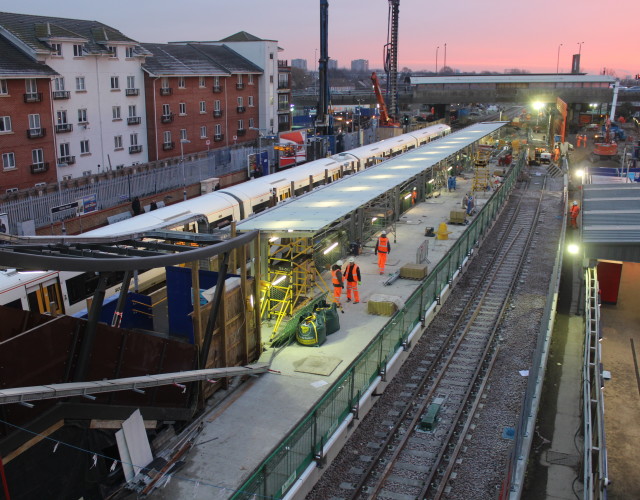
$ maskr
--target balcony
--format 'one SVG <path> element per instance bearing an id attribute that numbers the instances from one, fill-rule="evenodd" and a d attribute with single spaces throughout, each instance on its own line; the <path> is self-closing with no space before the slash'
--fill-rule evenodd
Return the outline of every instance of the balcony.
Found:
<path id="1" fill-rule="evenodd" d="M 125 89 L 125 95 L 128 96 L 138 96 L 140 92 L 139 89 L 135 88 L 129 88 Z"/>
<path id="2" fill-rule="evenodd" d="M 246 129 L 238 129 L 236 133 L 237 136 L 245 136 L 247 131 Z"/>
<path id="3" fill-rule="evenodd" d="M 163 151 L 167 151 L 175 149 L 175 142 L 173 141 L 169 142 L 167 142 L 163 143 L 162 147 Z"/>
<path id="4" fill-rule="evenodd" d="M 213 117 L 215 118 L 219 118 L 223 116 L 223 110 L 219 109 L 220 110 L 214 110 L 213 113 Z"/>
<path id="5" fill-rule="evenodd" d="M 222 91 L 222 87 L 218 85 L 219 86 L 213 86 L 212 88 L 212 92 L 215 93 L 221 93 Z"/>
<path id="6" fill-rule="evenodd" d="M 235 109 L 237 109 L 237 113 L 244 113 L 246 110 L 247 109 L 243 106 L 239 106 Z"/>
<path id="7" fill-rule="evenodd" d="M 220 142 L 224 140 L 224 134 L 216 134 L 213 139 L 215 143 L 216 142 Z"/>
<path id="8" fill-rule="evenodd" d="M 244 83 L 236 83 L 236 88 L 237 90 L 241 90 L 244 89 L 245 86 Z"/>
<path id="9" fill-rule="evenodd" d="M 26 134 L 27 132 L 27 138 L 32 139 L 45 137 L 46 133 L 46 129 L 44 128 L 35 128 L 31 129 L 27 129 Z"/>
<path id="10" fill-rule="evenodd" d="M 57 124 L 55 125 L 55 129 L 56 133 L 64 133 L 71 132 L 73 129 L 73 124 L 67 123 L 63 123 L 61 124 Z"/>
<path id="11" fill-rule="evenodd" d="M 70 91 L 59 90 L 57 91 L 53 91 L 52 94 L 53 99 L 56 100 L 69 99 L 70 97 Z"/>
<path id="12" fill-rule="evenodd" d="M 42 96 L 43 94 L 40 92 L 34 92 L 32 93 L 27 93 L 23 94 L 25 104 L 26 103 L 42 102 Z"/>
<path id="13" fill-rule="evenodd" d="M 163 96 L 167 96 L 172 95 L 172 88 L 168 87 L 162 87 L 158 90 L 160 90 L 160 95 Z"/>
<path id="14" fill-rule="evenodd" d="M 49 163 L 47 162 L 40 162 L 42 163 L 31 164 L 30 166 L 30 170 L 32 174 L 43 173 L 49 170 Z"/>
<path id="15" fill-rule="evenodd" d="M 68 155 L 66 156 L 62 156 L 58 158 L 58 165 L 61 166 L 65 166 L 75 164 L 76 160 L 75 156 Z"/>
<path id="16" fill-rule="evenodd" d="M 279 103 L 277 109 L 278 112 L 290 112 L 291 110 L 290 104 L 288 102 L 286 103 Z"/>
<path id="17" fill-rule="evenodd" d="M 130 125 L 136 125 L 141 123 L 141 117 L 128 117 L 127 120 L 127 124 Z"/>
<path id="18" fill-rule="evenodd" d="M 161 122 L 164 123 L 169 123 L 173 122 L 174 118 L 174 114 L 172 113 L 169 114 L 161 116 Z"/>
<path id="19" fill-rule="evenodd" d="M 129 152 L 130 154 L 143 152 L 142 151 L 142 145 L 134 145 L 129 147 Z"/>

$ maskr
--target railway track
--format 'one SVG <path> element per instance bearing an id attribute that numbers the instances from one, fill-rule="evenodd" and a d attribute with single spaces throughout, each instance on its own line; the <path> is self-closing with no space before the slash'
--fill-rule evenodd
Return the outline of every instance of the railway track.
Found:
<path id="1" fill-rule="evenodd" d="M 335 498 L 385 498 L 403 500 L 441 497 L 449 491 L 449 481 L 457 475 L 454 470 L 459 454 L 465 450 L 475 412 L 481 404 L 485 384 L 499 350 L 499 329 L 502 318 L 509 306 L 512 290 L 530 261 L 528 253 L 537 227 L 545 186 L 524 204 L 524 190 L 520 190 L 518 203 L 510 203 L 496 223 L 491 234 L 493 251 L 484 268 L 467 271 L 469 286 L 465 287 L 449 321 L 453 326 L 432 331 L 420 339 L 402 368 L 348 443 L 334 463 L 325 474 L 331 476 L 331 469 L 337 469 L 333 483 L 337 488 Z M 322 486 L 323 495 L 330 493 Z M 311 493 L 308 498 L 320 498 Z"/>

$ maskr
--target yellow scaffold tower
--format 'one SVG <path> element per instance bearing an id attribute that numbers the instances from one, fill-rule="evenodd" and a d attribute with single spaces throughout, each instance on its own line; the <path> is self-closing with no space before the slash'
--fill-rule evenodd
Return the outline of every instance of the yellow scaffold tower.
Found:
<path id="1" fill-rule="evenodd" d="M 317 285 L 321 291 L 328 291 L 328 286 L 317 270 L 313 258 L 313 245 L 312 238 L 302 237 L 298 238 L 282 238 L 279 243 L 271 243 L 268 260 L 268 272 L 269 280 L 263 288 L 264 294 L 262 305 L 262 317 L 268 319 L 275 319 L 273 334 L 277 332 L 284 318 L 292 315 L 295 309 L 305 304 L 316 292 L 311 290 Z"/>
<path id="2" fill-rule="evenodd" d="M 472 189 L 474 192 L 481 191 L 485 191 L 491 184 L 491 179 L 489 161 L 492 150 L 491 146 L 487 145 L 479 145 L 475 156 L 474 171 L 474 176 Z"/>

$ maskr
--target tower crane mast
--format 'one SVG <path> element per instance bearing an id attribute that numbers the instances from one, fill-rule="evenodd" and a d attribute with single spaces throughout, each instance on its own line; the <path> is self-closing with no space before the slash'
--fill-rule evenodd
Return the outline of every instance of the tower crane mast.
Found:
<path id="1" fill-rule="evenodd" d="M 389 98 L 389 111 L 392 118 L 397 120 L 399 112 L 398 108 L 397 87 L 397 65 L 398 43 L 399 17 L 399 6 L 400 0 L 388 0 L 389 4 L 389 13 L 387 42 L 384 48 L 384 67 L 387 78 L 387 94 Z"/>

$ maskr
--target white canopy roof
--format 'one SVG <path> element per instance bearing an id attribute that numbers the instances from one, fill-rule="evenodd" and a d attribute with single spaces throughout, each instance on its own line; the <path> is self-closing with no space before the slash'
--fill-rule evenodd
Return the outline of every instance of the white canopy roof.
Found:
<path id="1" fill-rule="evenodd" d="M 423 171 L 501 128 L 509 122 L 488 122 L 476 124 L 352 175 L 279 205 L 267 211 L 239 222 L 237 226 L 238 230 L 245 231 L 257 229 L 267 232 L 315 233 L 363 205 L 390 190 L 405 183 Z"/>

